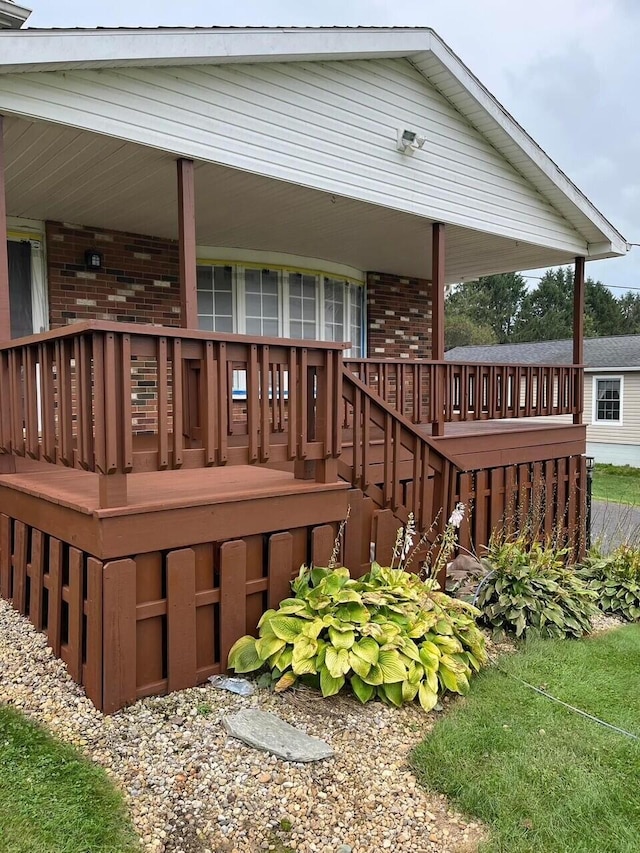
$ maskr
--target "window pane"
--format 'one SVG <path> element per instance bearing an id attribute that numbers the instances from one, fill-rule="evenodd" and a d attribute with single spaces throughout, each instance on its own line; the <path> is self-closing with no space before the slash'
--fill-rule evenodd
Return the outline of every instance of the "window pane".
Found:
<path id="1" fill-rule="evenodd" d="M 197 294 L 198 314 L 213 315 L 213 293 L 199 290 Z"/>
<path id="2" fill-rule="evenodd" d="M 324 326 L 325 340 L 332 341 L 344 341 L 344 315 L 345 283 L 342 281 L 326 278 L 325 277 L 324 298 L 325 322 Z"/>
<path id="3" fill-rule="evenodd" d="M 215 332 L 224 332 L 233 333 L 233 318 L 230 316 L 226 317 L 215 317 Z"/>
<path id="4" fill-rule="evenodd" d="M 198 319 L 199 329 L 206 331 L 214 331 L 213 324 L 214 324 L 214 320 L 212 316 L 199 316 Z"/>
<path id="5" fill-rule="evenodd" d="M 260 294 L 247 291 L 246 294 L 246 308 L 247 316 L 256 317 L 260 317 L 262 313 L 262 300 Z"/>
<path id="6" fill-rule="evenodd" d="M 596 382 L 596 421 L 620 421 L 620 379 L 598 379 Z"/>
<path id="7" fill-rule="evenodd" d="M 289 272 L 289 304 L 290 322 L 289 333 L 291 337 L 310 339 L 315 339 L 316 335 L 317 289 L 317 276 L 308 274 Z"/>
<path id="8" fill-rule="evenodd" d="M 211 267 L 205 267 L 199 266 L 197 269 L 197 288 L 204 290 L 212 290 L 212 272 Z"/>

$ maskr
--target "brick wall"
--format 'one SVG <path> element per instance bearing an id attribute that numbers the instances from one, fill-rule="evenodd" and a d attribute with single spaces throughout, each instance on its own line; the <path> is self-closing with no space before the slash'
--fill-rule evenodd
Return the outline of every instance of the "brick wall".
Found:
<path id="1" fill-rule="evenodd" d="M 50 317 L 51 329 L 79 320 L 94 319 L 157 324 L 176 326 L 180 324 L 178 272 L 178 247 L 175 241 L 122 232 L 93 229 L 75 225 L 47 222 L 46 227 Z M 103 269 L 94 272 L 86 269 L 84 257 L 86 249 L 95 249 L 103 253 Z"/>
<path id="2" fill-rule="evenodd" d="M 372 272 L 367 275 L 368 355 L 373 358 L 431 358 L 431 285 L 429 281 Z"/>

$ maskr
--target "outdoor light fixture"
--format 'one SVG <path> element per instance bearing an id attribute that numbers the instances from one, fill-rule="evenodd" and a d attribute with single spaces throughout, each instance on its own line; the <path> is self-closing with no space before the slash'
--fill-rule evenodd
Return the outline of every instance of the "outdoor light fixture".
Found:
<path id="1" fill-rule="evenodd" d="M 401 128 L 397 130 L 397 150 L 407 155 L 412 156 L 416 150 L 421 149 L 425 143 L 426 139 L 425 137 L 418 134 L 414 131 Z"/>
<path id="2" fill-rule="evenodd" d="M 91 270 L 98 270 L 102 268 L 103 264 L 103 255 L 97 250 L 90 249 L 85 251 L 85 266 Z"/>

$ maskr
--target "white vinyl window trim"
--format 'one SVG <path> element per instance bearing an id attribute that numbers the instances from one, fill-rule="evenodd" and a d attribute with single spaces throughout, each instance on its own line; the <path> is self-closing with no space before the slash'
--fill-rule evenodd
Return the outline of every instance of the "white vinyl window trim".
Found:
<path id="1" fill-rule="evenodd" d="M 623 425 L 624 385 L 624 376 L 621 374 L 614 375 L 610 374 L 599 374 L 592 377 L 592 425 L 603 426 L 619 426 Z M 619 419 L 614 419 L 598 418 L 598 404 L 599 384 L 611 381 L 618 382 L 618 390 L 619 398 L 618 402 L 619 414 Z"/>

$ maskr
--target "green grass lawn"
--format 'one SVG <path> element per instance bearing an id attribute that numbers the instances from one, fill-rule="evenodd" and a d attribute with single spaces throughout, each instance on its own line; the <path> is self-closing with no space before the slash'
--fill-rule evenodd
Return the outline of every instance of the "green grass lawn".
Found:
<path id="1" fill-rule="evenodd" d="M 101 769 L 82 758 L 71 748 L 53 739 L 44 731 L 10 708 L 0 706 L 0 852 L 5 853 L 132 853 L 139 850 L 139 844 L 129 823 L 122 798 Z"/>
<path id="2" fill-rule="evenodd" d="M 484 821 L 491 829 L 491 838 L 481 850 L 495 853 L 636 853 L 640 848 L 640 744 L 569 711 L 491 667 L 472 684 L 471 693 L 443 718 L 412 756 L 413 767 L 424 786 L 446 793 L 463 811 Z M 631 625 L 584 640 L 539 641 L 528 645 L 522 652 L 502 659 L 501 668 L 610 723 L 640 736 L 640 625 Z"/>
<path id="3" fill-rule="evenodd" d="M 594 471 L 593 480 L 592 497 L 597 500 L 617 502 L 640 506 L 640 468 L 634 468 L 630 466 L 618 466 L 603 464 L 597 464 Z"/>

